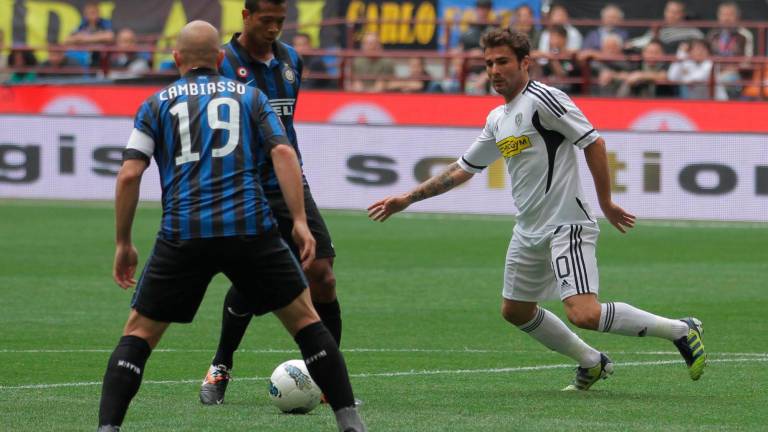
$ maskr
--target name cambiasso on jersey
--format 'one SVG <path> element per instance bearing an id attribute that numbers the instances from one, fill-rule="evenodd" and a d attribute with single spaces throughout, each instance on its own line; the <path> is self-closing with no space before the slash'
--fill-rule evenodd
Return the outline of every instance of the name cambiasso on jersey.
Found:
<path id="1" fill-rule="evenodd" d="M 161 237 L 171 239 L 187 239 L 259 234 L 275 228 L 276 224 L 259 181 L 260 167 L 268 158 L 270 150 L 276 145 L 289 143 L 280 121 L 268 104 L 266 96 L 258 90 L 220 76 L 214 70 L 194 70 L 146 100 L 136 115 L 133 132 L 124 155 L 126 159 L 155 159 L 160 173 L 163 211 Z"/>
<path id="2" fill-rule="evenodd" d="M 272 48 L 274 57 L 270 61 L 266 62 L 255 60 L 238 41 L 240 33 L 235 33 L 229 42 L 223 46 L 225 57 L 220 68 L 220 74 L 246 85 L 256 87 L 266 95 L 273 110 L 278 115 L 284 126 L 289 140 L 296 151 L 301 164 L 301 156 L 294 127 L 294 115 L 296 102 L 300 87 L 303 64 L 299 55 L 292 47 L 280 41 L 274 42 Z M 267 191 L 275 191 L 280 189 L 270 159 L 262 168 L 262 184 Z"/>

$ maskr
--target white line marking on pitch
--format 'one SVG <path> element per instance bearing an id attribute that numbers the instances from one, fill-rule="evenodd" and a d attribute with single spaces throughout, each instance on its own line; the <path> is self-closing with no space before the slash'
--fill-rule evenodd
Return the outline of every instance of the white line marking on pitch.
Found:
<path id="1" fill-rule="evenodd" d="M 351 374 L 352 378 L 399 377 L 407 376 L 452 375 L 486 373 L 508 373 L 560 369 L 569 369 L 574 368 L 574 364 L 554 364 L 550 365 L 528 366 L 504 368 L 480 369 L 456 369 L 434 370 L 420 370 Z M 99 386 L 103 383 L 99 382 L 85 382 L 19 385 L 15 386 L 0 386 L 0 390 L 15 390 L 46 389 L 68 387 Z M 660 360 L 662 361 L 634 362 L 626 362 L 616 363 L 616 367 L 629 366 L 651 366 L 681 364 L 680 360 Z M 201 379 L 188 379 L 186 380 L 146 380 L 141 383 L 144 385 L 167 385 L 199 383 Z M 733 363 L 756 362 L 768 362 L 768 357 L 752 358 L 709 359 L 708 363 Z M 257 381 L 269 379 L 265 376 L 257 377 L 236 377 L 237 381 Z"/>
<path id="2" fill-rule="evenodd" d="M 430 349 L 408 348 L 351 348 L 342 350 L 343 353 L 461 353 L 478 354 L 497 353 L 506 354 L 529 353 L 536 353 L 558 355 L 550 351 L 530 350 L 498 350 L 467 348 L 457 349 Z M 0 354 L 19 354 L 32 353 L 36 354 L 81 353 L 111 353 L 113 349 L 30 349 L 24 350 L 0 349 Z M 612 354 L 626 355 L 669 356 L 678 356 L 679 352 L 673 351 L 608 351 Z M 236 353 L 267 354 L 298 354 L 298 349 L 239 349 Z M 153 353 L 211 353 L 211 349 L 191 349 L 161 348 L 153 350 Z M 711 354 L 718 356 L 749 357 L 768 357 L 768 353 L 719 352 Z"/>

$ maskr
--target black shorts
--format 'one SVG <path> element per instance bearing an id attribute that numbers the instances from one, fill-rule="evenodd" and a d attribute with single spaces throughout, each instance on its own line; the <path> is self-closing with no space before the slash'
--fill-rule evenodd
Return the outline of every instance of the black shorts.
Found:
<path id="1" fill-rule="evenodd" d="M 305 210 L 307 215 L 308 226 L 316 241 L 316 259 L 335 257 L 335 252 L 329 232 L 317 206 L 307 185 L 304 185 Z M 282 238 L 285 240 L 296 257 L 300 256 L 299 251 L 292 238 L 293 221 L 289 210 L 281 192 L 279 190 L 266 192 L 270 207 L 277 221 Z"/>
<path id="2" fill-rule="evenodd" d="M 191 323 L 201 303 L 208 285 L 216 273 L 224 273 L 236 288 L 241 298 L 246 300 L 244 306 L 258 316 L 288 305 L 307 288 L 308 283 L 299 264 L 275 229 L 274 230 L 263 235 L 184 240 L 169 240 L 158 237 L 139 280 L 131 304 L 139 313 L 157 321 Z"/>

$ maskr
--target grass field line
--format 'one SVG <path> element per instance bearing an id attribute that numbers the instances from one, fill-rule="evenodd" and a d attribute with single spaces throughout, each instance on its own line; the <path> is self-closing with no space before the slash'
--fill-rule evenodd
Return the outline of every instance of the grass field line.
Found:
<path id="1" fill-rule="evenodd" d="M 364 373 L 350 374 L 351 378 L 384 378 L 410 376 L 453 375 L 488 373 L 507 373 L 528 372 L 557 369 L 573 369 L 575 364 L 569 363 L 567 364 L 557 364 L 500 368 L 466 369 L 446 369 Z M 92 381 L 90 382 L 56 383 L 48 384 L 32 384 L 9 386 L 0 386 L 0 391 L 45 389 L 96 386 L 102 385 L 102 381 Z M 635 367 L 669 365 L 680 365 L 682 361 L 678 360 L 643 361 L 621 362 L 615 363 L 616 367 Z M 752 358 L 742 358 L 708 359 L 708 363 L 734 363 L 757 362 L 768 362 L 768 357 L 756 357 Z M 144 385 L 171 385 L 197 383 L 201 382 L 200 378 L 180 380 L 146 380 L 141 383 Z M 252 377 L 235 377 L 239 381 L 254 381 L 267 380 L 269 376 L 256 376 Z"/>
<path id="2" fill-rule="evenodd" d="M 410 348 L 348 348 L 342 349 L 342 353 L 424 353 L 451 354 L 460 353 L 493 354 L 542 353 L 540 350 L 498 350 L 469 348 L 455 349 L 432 349 Z M 89 353 L 111 353 L 114 349 L 102 349 L 0 349 L 0 354 L 55 354 L 62 353 L 66 354 Z M 611 354 L 626 355 L 657 356 L 679 356 L 678 351 L 610 351 Z M 266 354 L 293 354 L 298 353 L 298 349 L 239 349 L 235 353 Z M 152 351 L 156 353 L 211 353 L 211 349 L 158 348 Z M 737 357 L 768 357 L 768 353 L 750 352 L 717 352 L 710 355 Z M 556 353 L 544 352 L 543 353 L 557 355 Z"/>

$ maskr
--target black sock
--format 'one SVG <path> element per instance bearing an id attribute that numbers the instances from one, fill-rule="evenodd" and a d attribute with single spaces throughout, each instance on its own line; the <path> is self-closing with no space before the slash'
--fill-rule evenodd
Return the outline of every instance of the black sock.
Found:
<path id="1" fill-rule="evenodd" d="M 233 365 L 233 354 L 238 349 L 247 328 L 253 316 L 244 305 L 248 304 L 243 298 L 232 285 L 229 290 L 225 298 L 223 309 L 222 324 L 220 339 L 216 354 L 211 363 L 214 365 L 224 364 L 230 370 Z"/>
<path id="2" fill-rule="evenodd" d="M 323 303 L 313 302 L 313 305 L 321 319 L 335 340 L 338 346 L 340 346 L 342 329 L 342 324 L 340 307 L 338 299 L 334 299 L 331 303 Z"/>
<path id="3" fill-rule="evenodd" d="M 295 338 L 311 376 L 324 393 L 334 411 L 348 407 L 354 407 L 354 398 L 345 363 L 343 357 L 331 335 L 322 322 L 316 322 L 305 327 L 296 334 Z"/>
<path id="4" fill-rule="evenodd" d="M 134 336 L 123 336 L 109 359 L 103 383 L 99 412 L 99 425 L 121 426 L 130 403 L 140 386 L 146 362 L 151 353 L 151 349 L 148 343 L 144 339 Z"/>

